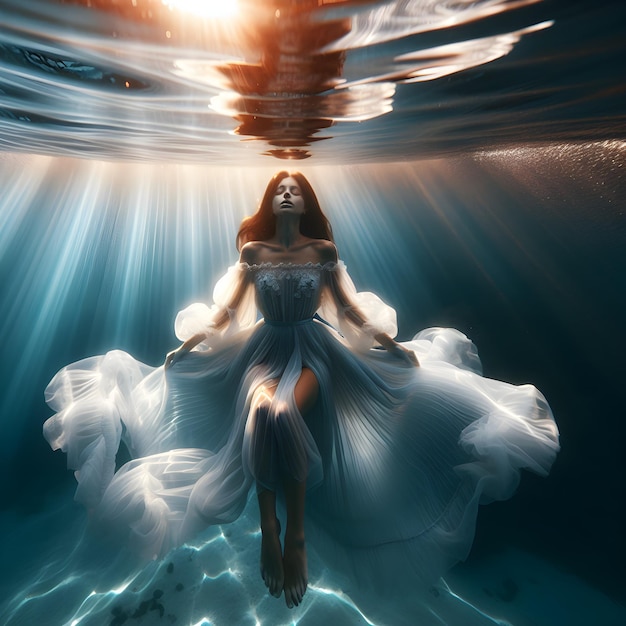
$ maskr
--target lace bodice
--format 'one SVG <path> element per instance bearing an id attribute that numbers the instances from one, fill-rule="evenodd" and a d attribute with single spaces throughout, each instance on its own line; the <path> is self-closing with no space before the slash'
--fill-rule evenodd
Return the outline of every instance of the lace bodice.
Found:
<path id="1" fill-rule="evenodd" d="M 326 267 L 319 264 L 310 263 L 302 265 L 290 264 L 272 264 L 268 263 L 249 267 L 255 287 L 256 303 L 258 308 L 266 320 L 281 322 L 298 321 L 312 318 L 319 307 L 323 282 L 323 273 Z"/>
<path id="2" fill-rule="evenodd" d="M 338 329 L 351 346 L 358 350 L 367 350 L 375 344 L 374 337 L 382 332 L 394 337 L 397 332 L 395 311 L 370 292 L 357 292 L 343 264 L 339 261 L 322 264 L 263 263 L 254 265 L 240 262 L 230 267 L 228 271 L 217 283 L 213 294 L 214 304 L 210 307 L 203 303 L 193 303 L 177 315 L 175 327 L 177 337 L 183 342 L 198 333 L 207 333 L 207 340 L 199 345 L 197 349 L 205 349 L 223 338 L 253 327 L 258 319 L 257 311 L 261 313 L 266 322 L 279 324 L 309 320 L 317 314 L 331 326 Z M 368 323 L 361 326 L 351 323 L 344 312 L 351 307 L 356 308 Z M 230 323 L 217 333 L 213 321 L 223 315 L 224 310 L 228 311 Z M 231 309 L 233 301 L 239 303 Z"/>

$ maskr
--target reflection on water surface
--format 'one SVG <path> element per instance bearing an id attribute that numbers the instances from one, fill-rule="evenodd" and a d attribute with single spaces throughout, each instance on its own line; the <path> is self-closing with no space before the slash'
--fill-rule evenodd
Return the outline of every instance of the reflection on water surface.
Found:
<path id="1" fill-rule="evenodd" d="M 589 83 L 611 83 L 611 79 L 577 69 L 575 82 L 559 70 L 571 66 L 566 57 L 583 49 L 576 29 L 585 26 L 586 39 L 592 41 L 595 23 L 611 16 L 598 10 L 573 22 L 573 16 L 553 0 L 461 0 L 444 2 L 432 0 L 276 0 L 227 3 L 231 13 L 219 14 L 219 3 L 197 3 L 167 0 L 0 0 L 0 146 L 1 150 L 131 160 L 198 160 L 213 162 L 263 162 L 260 153 L 294 160 L 315 156 L 322 160 L 370 160 L 405 159 L 532 140 L 601 139 L 618 127 L 623 133 L 623 116 L 601 126 L 588 111 L 590 103 L 599 107 L 623 98 L 623 89 L 598 89 L 590 100 Z M 605 37 L 604 44 L 586 52 L 598 65 L 620 45 Z M 565 130 L 554 118 L 556 112 L 563 119 L 579 118 Z"/>

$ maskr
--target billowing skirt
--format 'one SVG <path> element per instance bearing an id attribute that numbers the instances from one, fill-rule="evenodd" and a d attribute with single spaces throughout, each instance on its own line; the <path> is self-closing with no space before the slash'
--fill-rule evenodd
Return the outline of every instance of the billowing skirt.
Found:
<path id="1" fill-rule="evenodd" d="M 532 385 L 516 386 L 482 377 L 479 359 L 473 344 L 456 329 L 425 329 L 404 345 L 417 353 L 421 367 L 414 367 L 379 349 L 355 353 L 332 328 L 316 320 L 294 325 L 272 325 L 261 322 L 205 352 L 192 352 L 168 370 L 146 366 L 120 350 L 75 363 L 59 371 L 46 390 L 47 403 L 57 412 L 43 427 L 51 447 L 65 451 L 78 482 L 76 498 L 93 511 L 93 518 L 120 533 L 147 558 L 156 558 L 194 536 L 208 525 L 234 521 L 242 512 L 252 487 L 279 491 L 284 478 L 307 482 L 306 534 L 329 566 L 342 569 L 375 586 L 432 582 L 454 563 L 466 557 L 472 543 L 478 504 L 509 498 L 518 484 L 520 468 L 546 475 L 559 448 L 557 429 L 545 397 Z M 319 394 L 314 407 L 303 417 L 295 405 L 293 390 L 304 366 L 311 369 L 319 382 Z"/>

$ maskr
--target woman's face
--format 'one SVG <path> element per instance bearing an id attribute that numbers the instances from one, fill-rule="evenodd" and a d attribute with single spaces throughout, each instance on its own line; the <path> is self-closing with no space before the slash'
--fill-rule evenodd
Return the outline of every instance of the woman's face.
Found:
<path id="1" fill-rule="evenodd" d="M 291 177 L 286 177 L 280 181 L 275 191 L 272 203 L 272 207 L 274 215 L 284 214 L 288 213 L 301 215 L 305 213 L 304 201 L 301 190 L 296 180 Z"/>

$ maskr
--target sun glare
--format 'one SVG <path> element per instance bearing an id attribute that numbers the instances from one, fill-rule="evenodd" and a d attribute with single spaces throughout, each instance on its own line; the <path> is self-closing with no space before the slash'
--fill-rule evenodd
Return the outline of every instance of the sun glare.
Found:
<path id="1" fill-rule="evenodd" d="M 163 4 L 171 9 L 175 9 L 201 17 L 210 18 L 226 18 L 234 16 L 238 10 L 238 4 L 237 0 L 162 0 Z"/>

